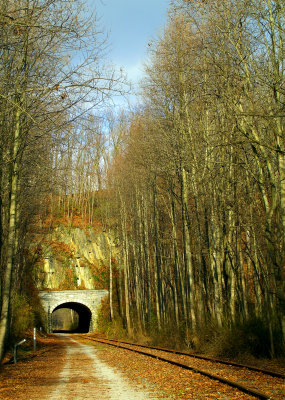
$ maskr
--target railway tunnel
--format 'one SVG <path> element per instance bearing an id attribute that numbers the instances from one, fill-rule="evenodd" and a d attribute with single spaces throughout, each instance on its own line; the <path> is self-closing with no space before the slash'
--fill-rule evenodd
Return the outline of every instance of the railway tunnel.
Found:
<path id="1" fill-rule="evenodd" d="M 46 323 L 47 331 L 51 333 L 55 331 L 64 331 L 80 333 L 94 332 L 97 328 L 97 324 L 98 312 L 101 306 L 101 300 L 105 298 L 108 294 L 108 290 L 64 290 L 62 291 L 49 290 L 45 291 L 40 291 L 40 299 L 44 309 L 46 312 Z"/>
<path id="2" fill-rule="evenodd" d="M 91 330 L 92 313 L 90 309 L 86 305 L 76 302 L 67 302 L 69 303 L 64 303 L 56 307 L 53 311 L 51 315 L 51 328 L 52 332 L 81 333 L 87 333 Z"/>

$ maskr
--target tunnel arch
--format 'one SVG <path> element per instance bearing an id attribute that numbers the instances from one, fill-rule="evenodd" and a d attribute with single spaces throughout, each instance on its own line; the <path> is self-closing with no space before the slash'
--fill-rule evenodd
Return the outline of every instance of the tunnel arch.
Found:
<path id="1" fill-rule="evenodd" d="M 78 303 L 83 305 L 87 307 L 91 312 L 92 316 L 90 325 L 89 332 L 93 332 L 97 330 L 98 326 L 98 313 L 100 309 L 101 305 L 101 301 L 110 293 L 106 290 L 89 289 L 83 290 L 50 290 L 48 289 L 40 291 L 39 295 L 41 303 L 46 313 L 46 326 L 47 332 L 52 333 L 51 319 L 51 315 L 54 310 L 64 304 L 69 303 Z"/>
<path id="2" fill-rule="evenodd" d="M 68 301 L 70 302 L 66 302 L 56 305 L 51 312 L 51 316 L 53 316 L 55 311 L 62 309 L 70 309 L 74 311 L 78 314 L 78 325 L 71 330 L 66 331 L 72 333 L 87 333 L 91 331 L 92 329 L 92 313 L 89 307 L 85 304 L 73 301 Z M 52 327 L 52 331 L 55 332 L 63 332 L 63 330 L 55 330 L 53 326 Z"/>

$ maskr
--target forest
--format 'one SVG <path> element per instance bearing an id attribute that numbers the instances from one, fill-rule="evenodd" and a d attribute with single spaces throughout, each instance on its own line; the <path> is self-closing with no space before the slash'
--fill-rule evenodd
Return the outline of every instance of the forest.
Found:
<path id="1" fill-rule="evenodd" d="M 102 324 L 108 332 L 125 334 L 132 338 L 143 336 L 158 342 L 232 355 L 244 350 L 256 356 L 277 357 L 285 348 L 285 302 L 284 267 L 285 223 L 284 40 L 285 0 L 172 0 L 162 35 L 150 42 L 136 107 L 117 110 L 109 103 L 113 96 L 125 94 L 130 90 L 127 78 L 105 61 L 106 37 L 94 15 L 84 12 L 84 0 L 2 0 L 0 7 L 1 65 L 0 96 L 1 126 L 0 149 L 0 274 L 1 282 L 0 359 L 4 354 L 5 344 L 20 320 L 25 330 L 42 317 L 32 270 L 40 257 L 36 241 L 57 223 L 101 229 L 110 233 L 118 250 L 108 266 L 109 299 L 101 311 Z"/>

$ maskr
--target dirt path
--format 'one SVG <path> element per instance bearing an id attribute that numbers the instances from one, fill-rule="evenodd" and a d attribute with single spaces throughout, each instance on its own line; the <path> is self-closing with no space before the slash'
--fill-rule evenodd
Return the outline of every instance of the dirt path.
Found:
<path id="1" fill-rule="evenodd" d="M 48 400 L 90 400 L 98 399 L 103 400 L 107 399 L 122 400 L 142 400 L 155 399 L 137 387 L 132 386 L 123 376 L 120 372 L 116 371 L 100 360 L 96 354 L 97 350 L 92 346 L 80 343 L 72 339 L 66 338 L 70 341 L 66 350 L 66 360 L 55 389 L 48 398 Z"/>
<path id="2" fill-rule="evenodd" d="M 98 350 L 93 346 L 79 342 L 65 335 L 54 336 L 53 348 L 29 360 L 24 360 L 15 365 L 8 365 L 1 371 L 0 378 L 0 400 L 102 400 L 143 400 L 158 399 L 154 395 L 145 391 L 137 384 L 133 384 L 125 377 L 116 368 L 108 366 L 106 362 L 100 360 L 97 354 Z"/>

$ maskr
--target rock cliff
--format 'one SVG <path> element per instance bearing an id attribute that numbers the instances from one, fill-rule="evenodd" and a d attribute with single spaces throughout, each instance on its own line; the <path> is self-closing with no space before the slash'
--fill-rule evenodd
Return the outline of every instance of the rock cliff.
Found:
<path id="1" fill-rule="evenodd" d="M 62 226 L 59 226 L 46 236 L 41 245 L 42 255 L 41 259 L 37 266 L 36 274 L 36 280 L 37 286 L 40 290 L 95 289 L 107 289 L 107 285 L 108 271 L 110 259 L 110 250 L 113 261 L 116 253 L 115 245 L 110 236 L 104 232 L 97 233 L 91 229 L 85 229 Z"/>

